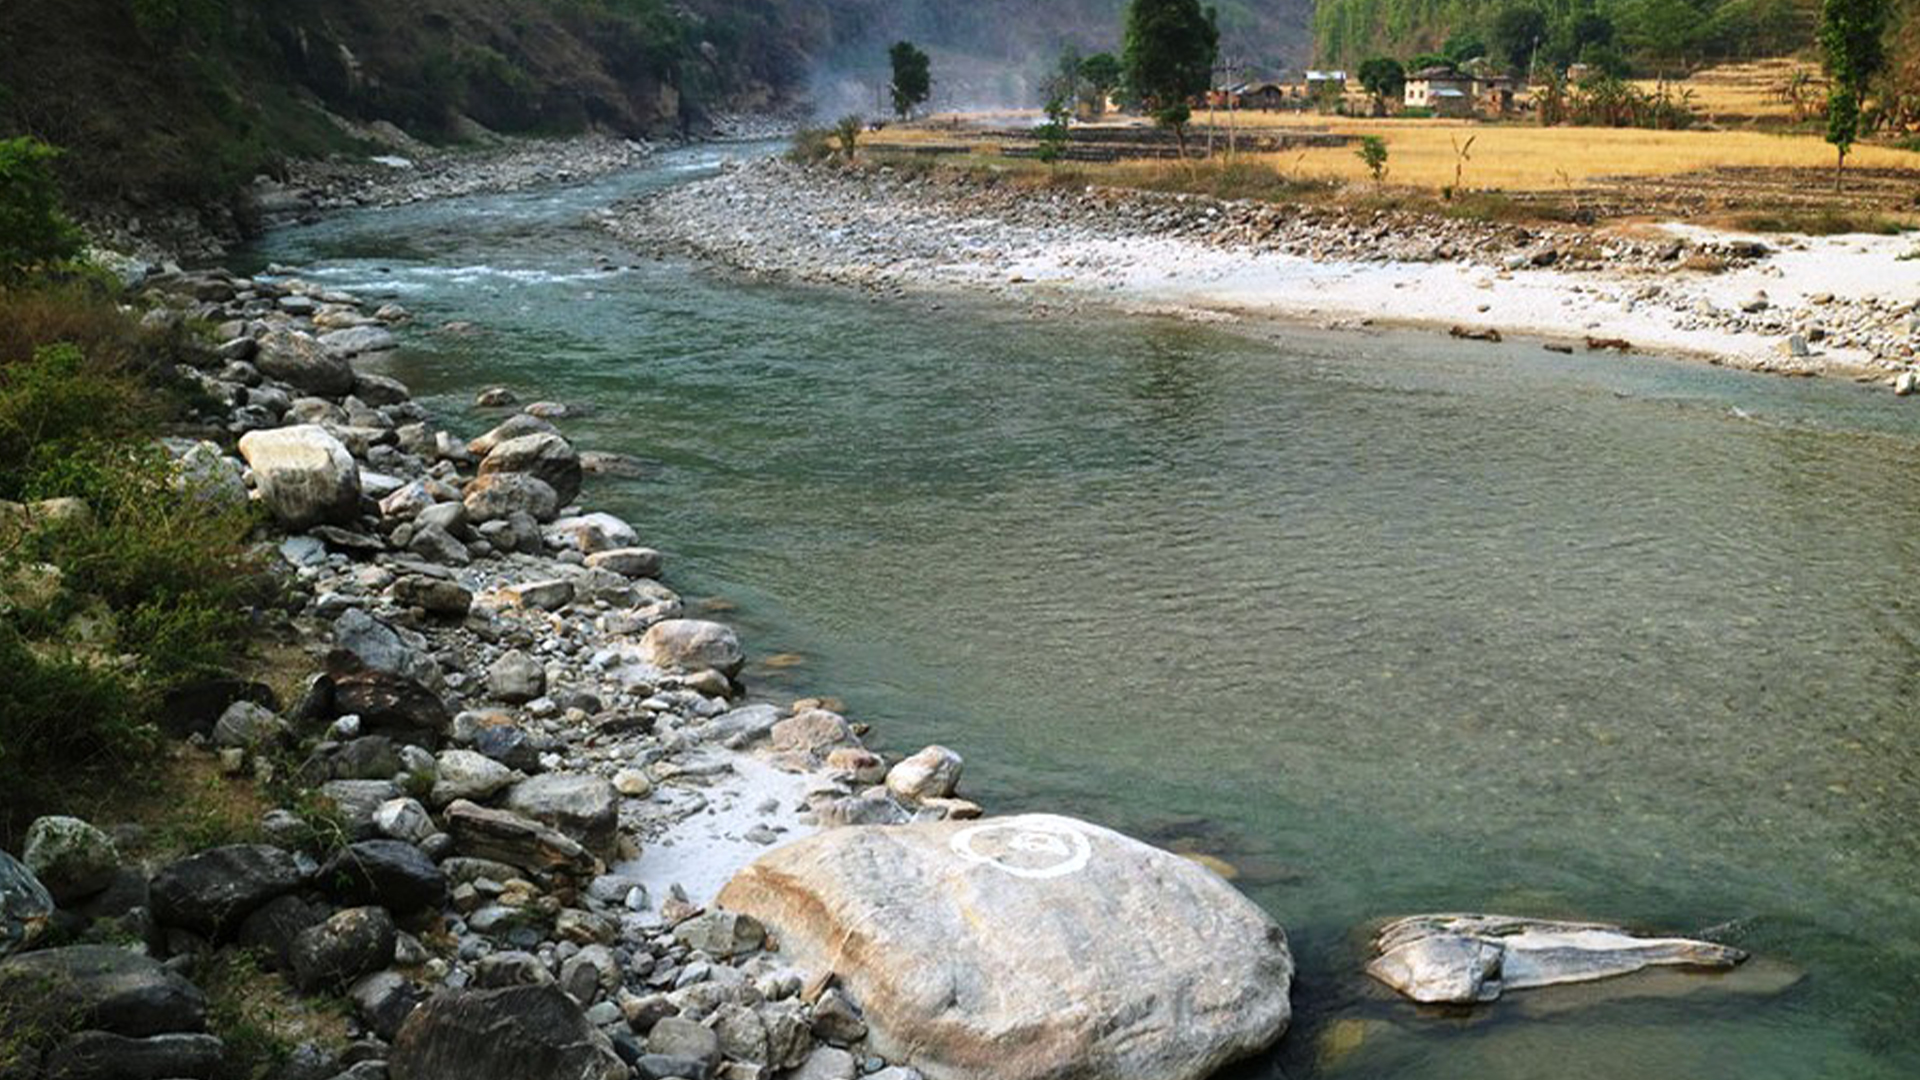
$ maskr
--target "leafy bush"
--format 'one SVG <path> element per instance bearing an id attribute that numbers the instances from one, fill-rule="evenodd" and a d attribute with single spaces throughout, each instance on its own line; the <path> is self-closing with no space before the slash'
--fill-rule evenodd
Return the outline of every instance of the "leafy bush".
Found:
<path id="1" fill-rule="evenodd" d="M 60 804 L 67 786 L 137 763 L 150 753 L 157 733 L 142 721 L 136 690 L 125 673 L 57 650 L 35 650 L 6 617 L 0 617 L 0 669 L 7 673 L 0 681 L 0 825 L 11 834 L 41 807 Z"/>
<path id="2" fill-rule="evenodd" d="M 36 271 L 69 261 L 80 252 L 82 234 L 62 212 L 52 165 L 59 151 L 28 136 L 0 140 L 0 286 L 16 284 Z"/>
<path id="3" fill-rule="evenodd" d="M 27 502 L 64 496 L 82 500 L 91 513 L 79 518 L 34 523 L 0 522 L 0 802 L 0 827 L 18 815 L 58 808 L 83 786 L 107 775 L 137 781 L 150 757 L 153 733 L 145 721 L 169 689 L 228 669 L 247 647 L 251 608 L 266 600 L 268 577 L 260 573 L 247 544 L 255 514 L 245 502 L 223 502 L 185 485 L 171 458 L 148 435 L 170 403 L 152 376 L 167 367 L 176 338 L 142 334 L 134 316 L 82 295 L 14 293 L 0 297 L 0 327 L 9 313 L 25 314 L 27 326 L 0 329 L 0 498 Z M 37 591 L 30 602 L 6 602 L 7 583 L 22 574 L 45 576 L 42 563 L 59 570 L 58 589 Z M 66 332 L 94 344 L 97 356 L 72 343 L 37 344 L 38 335 Z"/>
<path id="4" fill-rule="evenodd" d="M 852 160 L 856 153 L 860 134 L 866 125 L 864 120 L 859 114 L 849 114 L 841 118 L 835 125 L 834 136 L 839 145 L 839 151 L 847 160 Z"/>
<path id="5" fill-rule="evenodd" d="M 833 133 L 826 129 L 815 127 L 801 127 L 795 133 L 787 154 L 788 160 L 803 164 L 814 164 L 824 161 L 833 154 Z"/>

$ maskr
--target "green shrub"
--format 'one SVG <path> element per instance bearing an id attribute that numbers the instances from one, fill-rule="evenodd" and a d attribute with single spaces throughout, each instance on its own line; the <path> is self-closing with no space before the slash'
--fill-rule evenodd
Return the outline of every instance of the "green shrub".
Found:
<path id="1" fill-rule="evenodd" d="M 96 455 L 77 452 L 104 438 L 118 438 L 131 433 L 138 410 L 136 386 L 123 379 L 104 377 L 89 371 L 84 354 L 73 344 L 57 344 L 40 348 L 28 362 L 0 367 L 0 498 L 51 497 L 34 492 L 51 487 L 69 489 L 107 483 L 107 477 L 94 475 L 103 465 Z"/>
<path id="2" fill-rule="evenodd" d="M 25 136 L 0 140 L 0 286 L 16 284 L 36 272 L 71 260 L 81 251 L 82 235 L 60 209 L 58 186 L 51 166 L 59 152 L 43 142 Z"/>
<path id="3" fill-rule="evenodd" d="M 787 154 L 788 160 L 803 164 L 815 164 L 830 158 L 833 153 L 833 133 L 827 129 L 815 127 L 802 127 L 796 131 Z"/>
<path id="4" fill-rule="evenodd" d="M 10 834 L 41 808 L 59 805 L 70 796 L 69 785 L 84 784 L 134 766 L 150 754 L 156 735 L 141 719 L 140 697 L 127 674 L 82 657 L 30 646 L 7 617 L 0 617 L 0 696 L 0 825 Z"/>

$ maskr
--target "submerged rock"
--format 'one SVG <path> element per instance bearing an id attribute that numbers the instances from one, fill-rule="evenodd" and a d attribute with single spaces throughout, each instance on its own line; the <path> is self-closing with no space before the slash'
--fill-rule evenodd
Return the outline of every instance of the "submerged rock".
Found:
<path id="1" fill-rule="evenodd" d="M 773 850 L 738 874 L 719 895 L 721 907 L 756 917 L 773 931 L 783 957 L 816 977 L 835 974 L 864 1015 L 871 1049 L 890 1060 L 909 1060 L 931 1080 L 1031 1080 L 1068 1076 L 1090 1080 L 1196 1080 L 1275 1041 L 1289 1024 L 1292 963 L 1283 930 L 1225 881 L 1183 859 L 1098 826 L 1051 815 L 1025 815 L 977 822 L 836 828 Z"/>
<path id="2" fill-rule="evenodd" d="M 1493 1001 L 1505 991 L 1610 978 L 1660 964 L 1725 970 L 1745 961 L 1747 953 L 1731 947 L 1687 938 L 1638 938 L 1618 926 L 1596 923 L 1561 922 L 1495 915 L 1442 914 L 1406 917 L 1387 924 L 1375 938 L 1368 974 L 1413 1000 L 1425 1003 L 1468 1003 Z"/>

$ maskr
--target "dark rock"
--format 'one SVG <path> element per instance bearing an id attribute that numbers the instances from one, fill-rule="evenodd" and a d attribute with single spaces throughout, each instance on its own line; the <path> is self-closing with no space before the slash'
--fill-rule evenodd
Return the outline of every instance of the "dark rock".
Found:
<path id="1" fill-rule="evenodd" d="M 554 986 L 444 992 L 414 1011 L 395 1038 L 388 1066 L 395 1080 L 627 1080 L 628 1070 L 604 1035 L 589 1023 L 579 1005 Z"/>
<path id="2" fill-rule="evenodd" d="M 84 945 L 36 951 L 0 961 L 0 1035 L 30 1026 L 50 1030 L 101 1030 L 131 1036 L 205 1030 L 206 1002 L 200 991 L 185 979 L 150 958 L 117 947 Z"/>
<path id="3" fill-rule="evenodd" d="M 419 988 L 397 972 L 381 971 L 363 977 L 350 987 L 347 994 L 356 1014 L 376 1036 L 389 1041 L 395 1037 L 406 1019 L 423 1000 L 425 996 Z"/>
<path id="4" fill-rule="evenodd" d="M 68 1039 L 48 1054 L 43 1067 L 45 1080 L 209 1080 L 221 1066 L 225 1051 L 222 1041 L 213 1035 L 177 1033 L 135 1038 L 104 1031 L 84 1031 Z"/>
<path id="5" fill-rule="evenodd" d="M 353 669 L 350 656 L 337 651 L 329 659 L 329 673 L 333 680 L 333 705 L 338 713 L 359 715 L 367 729 L 386 729 L 413 742 L 435 745 L 452 716 L 440 696 L 416 679 L 396 672 L 363 668 Z"/>
<path id="6" fill-rule="evenodd" d="M 219 938 L 267 900 L 296 888 L 304 878 L 291 854 L 268 845 L 232 845 L 206 851 L 169 864 L 154 877 L 150 886 L 154 913 L 162 925 L 180 927 L 209 938 Z"/>
<path id="7" fill-rule="evenodd" d="M 335 855 L 322 868 L 317 883 L 326 893 L 345 903 L 379 904 L 402 916 L 442 906 L 446 896 L 448 882 L 439 868 L 413 845 L 397 840 L 368 840 L 352 844 Z"/>
<path id="8" fill-rule="evenodd" d="M 324 922 L 308 928 L 295 937 L 289 952 L 294 984 L 302 990 L 340 989 L 392 962 L 396 940 L 396 929 L 390 914 L 382 907 L 366 906 L 337 912 Z"/>
<path id="9" fill-rule="evenodd" d="M 277 970 L 288 970 L 291 966 L 291 950 L 293 941 L 304 931 L 325 921 L 328 915 L 328 908 L 295 894 L 286 894 L 269 901 L 246 917 L 236 934 L 236 941 L 241 945 L 267 952 Z"/>
<path id="10" fill-rule="evenodd" d="M 5 852 L 0 850 L 0 957 L 6 956 L 29 944 L 38 937 L 55 911 L 55 903 L 49 892 L 28 867 Z"/>
<path id="11" fill-rule="evenodd" d="M 389 781 L 379 780 L 333 780 L 320 785 L 316 793 L 332 805 L 334 815 L 352 840 L 371 839 L 377 832 L 374 817 L 380 806 L 401 794 L 398 787 Z"/>

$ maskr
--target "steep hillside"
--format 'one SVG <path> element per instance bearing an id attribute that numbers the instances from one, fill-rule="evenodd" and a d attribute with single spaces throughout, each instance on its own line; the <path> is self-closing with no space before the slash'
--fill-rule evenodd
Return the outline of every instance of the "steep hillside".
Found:
<path id="1" fill-rule="evenodd" d="M 287 157 L 366 149 L 340 121 L 392 123 L 414 137 L 440 142 L 464 138 L 480 126 L 503 133 L 564 133 L 593 130 L 631 136 L 701 131 L 715 112 L 796 108 L 828 89 L 868 112 L 884 77 L 885 45 L 909 37 L 935 54 L 936 101 L 1032 104 L 1032 85 L 1066 44 L 1088 51 L 1118 47 L 1123 0 L 578 0 L 10 0 L 0 26 L 0 136 L 27 133 L 67 149 L 60 169 L 70 197 L 83 206 L 135 212 L 192 206 L 224 220 L 230 193 Z M 1219 5 L 1226 53 L 1265 68 L 1305 59 L 1310 0 L 1227 0 Z"/>
<path id="2" fill-rule="evenodd" d="M 1613 68 L 1670 73 L 1711 62 L 1777 56 L 1809 47 L 1819 0 L 1318 0 L 1313 16 L 1316 53 L 1324 62 L 1353 65 L 1372 55 L 1404 57 L 1439 49 L 1452 38 L 1478 38 L 1497 55 L 1501 50 L 1501 22 L 1505 19 L 1517 53 L 1528 54 L 1537 49 L 1541 59 L 1562 65 L 1583 59 Z"/>

